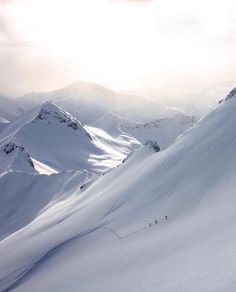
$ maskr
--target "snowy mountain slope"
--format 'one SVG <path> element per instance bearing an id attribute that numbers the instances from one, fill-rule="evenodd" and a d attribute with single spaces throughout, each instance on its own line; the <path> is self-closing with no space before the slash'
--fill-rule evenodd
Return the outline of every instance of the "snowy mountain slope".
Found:
<path id="1" fill-rule="evenodd" d="M 19 146 L 11 142 L 4 144 L 0 149 L 0 176 L 3 172 L 10 171 L 21 171 L 34 174 L 34 173 L 38 173 L 37 172 L 34 167 L 34 164 L 30 156 L 25 150 L 23 146 Z"/>
<path id="2" fill-rule="evenodd" d="M 9 123 L 9 121 L 5 119 L 0 117 L 0 133 L 4 131 L 7 127 Z"/>
<path id="3" fill-rule="evenodd" d="M 128 133 L 132 135 L 141 142 L 144 143 L 149 139 L 155 139 L 161 144 L 161 148 L 166 147 L 174 141 L 178 135 L 182 134 L 188 127 L 192 126 L 193 122 L 189 116 L 184 112 L 176 108 L 171 107 L 167 107 L 160 103 L 155 103 L 142 97 L 138 96 L 123 94 L 113 91 L 100 85 L 84 82 L 78 82 L 66 87 L 55 91 L 47 92 L 26 94 L 18 99 L 21 105 L 25 110 L 40 106 L 48 100 L 50 100 L 69 112 L 83 123 L 93 127 L 100 128 L 104 130 L 114 137 L 120 136 L 123 133 Z M 159 127 L 157 128 L 157 122 Z"/>
<path id="4" fill-rule="evenodd" d="M 125 118 L 116 114 L 108 112 L 109 113 L 106 113 L 94 123 L 94 126 L 98 128 L 102 129 L 109 133 L 110 135 L 115 136 L 120 135 L 122 131 L 123 133 L 122 126 L 124 125 L 127 127 L 131 125 L 133 125 L 137 123 L 137 122 L 138 121 L 126 118 Z"/>
<path id="5" fill-rule="evenodd" d="M 184 134 L 173 144 L 161 152 L 155 153 L 145 147 L 131 156 L 124 164 L 101 177 L 81 193 L 80 189 L 74 187 L 74 200 L 60 208 L 56 202 L 46 209 L 32 222 L 0 242 L 1 267 L 0 271 L 0 286 L 2 290 L 7 289 L 18 291 L 32 291 L 36 288 L 41 291 L 126 291 L 235 291 L 236 243 L 235 210 L 236 140 L 235 132 L 236 118 L 236 96 L 233 96 Z M 158 223 L 149 228 L 149 222 L 153 223 L 156 218 Z M 169 220 L 164 220 L 167 214 Z"/>
<path id="6" fill-rule="evenodd" d="M 14 99 L 10 97 L 4 95 L 0 95 L 0 118 L 7 120 L 7 121 L 11 121 L 17 117 L 22 113 L 22 109 L 20 108 L 20 104 Z"/>
<path id="7" fill-rule="evenodd" d="M 144 123 L 140 123 L 140 121 L 122 118 L 123 117 L 110 113 L 108 113 L 103 116 L 95 123 L 96 127 L 104 129 L 111 135 L 114 136 L 120 135 L 122 133 L 126 133 L 130 135 L 135 138 L 144 145 L 147 140 L 153 140 L 157 141 L 158 145 L 163 149 L 169 146 L 176 138 L 194 125 L 197 121 L 194 116 L 189 116 L 183 113 L 176 114 L 169 117 L 151 121 Z"/>
<path id="8" fill-rule="evenodd" d="M 40 108 L 35 108 L 24 114 L 16 120 L 9 124 L 8 128 L 0 134 L 2 138 L 0 143 L 5 143 L 10 140 L 14 141 L 18 145 L 24 145 L 25 149 L 29 152 L 32 158 L 56 171 L 56 172 L 69 169 L 78 170 L 84 169 L 99 173 L 103 172 L 121 163 L 133 148 L 138 147 L 139 143 L 133 138 L 128 135 L 124 135 L 114 138 L 102 131 L 82 125 L 79 121 L 52 102 L 47 102 Z"/>
<path id="9" fill-rule="evenodd" d="M 8 141 L 14 137 L 21 128 L 22 128 L 36 117 L 40 110 L 40 107 L 37 107 L 22 113 L 20 116 L 9 123 L 8 122 L 7 127 L 1 132 L 0 133 L 0 144 L 2 144 Z"/>
<path id="10" fill-rule="evenodd" d="M 38 171 L 39 174 L 51 175 L 52 174 L 59 173 L 56 170 L 43 163 L 38 161 L 39 160 L 33 159 L 32 160 L 34 164 L 34 168 Z"/>
<path id="11" fill-rule="evenodd" d="M 125 158 L 135 149 L 140 148 L 140 144 L 136 139 L 129 135 L 124 133 L 120 133 L 115 137 L 110 135 L 105 131 L 101 129 L 93 127 L 87 126 L 85 127 L 93 137 L 94 138 L 94 142 L 96 146 L 103 150 L 106 153 L 108 153 L 107 156 L 110 155 L 110 160 L 111 164 L 109 168 L 111 168 L 118 165 L 117 163 L 113 163 L 117 161 L 122 162 L 124 158 Z M 95 156 L 95 159 L 103 159 L 101 156 L 99 157 L 95 155 L 91 154 L 89 159 L 93 159 Z M 109 165 L 109 159 L 107 162 L 108 162 Z"/>
<path id="12" fill-rule="evenodd" d="M 75 200 L 77 198 L 74 194 L 74 188 L 79 188 L 85 184 L 90 182 L 98 178 L 95 174 L 85 171 L 66 171 L 59 174 L 47 175 L 33 175 L 29 173 L 19 172 L 12 172 L 6 173 L 0 177 L 0 189 L 5 191 L 0 193 L 0 239 L 2 239 L 18 230 L 31 222 L 51 205 L 57 203 L 58 208 L 63 208 L 64 204 L 66 206 L 67 202 Z"/>
<path id="13" fill-rule="evenodd" d="M 143 124 L 137 123 L 133 125 L 123 124 L 120 125 L 122 131 L 128 133 L 144 144 L 147 140 L 152 139 L 156 140 L 161 149 L 165 148 L 171 144 L 178 136 L 182 134 L 196 123 L 196 120 L 194 116 L 189 116 L 182 114 L 178 114 L 171 117 L 156 120 Z"/>

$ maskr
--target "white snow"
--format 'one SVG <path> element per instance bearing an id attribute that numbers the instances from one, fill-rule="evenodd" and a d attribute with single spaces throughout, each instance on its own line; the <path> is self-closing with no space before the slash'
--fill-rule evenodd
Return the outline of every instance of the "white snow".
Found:
<path id="1" fill-rule="evenodd" d="M 29 173 L 37 173 L 37 171 L 35 170 L 33 162 L 29 154 L 26 152 L 24 147 L 22 146 L 17 145 L 12 142 L 11 142 L 4 144 L 0 149 L 0 174 L 1 174 L 7 171 L 21 171 Z"/>
<path id="2" fill-rule="evenodd" d="M 187 130 L 191 127 L 197 122 L 194 116 L 188 116 L 184 114 L 177 114 L 170 117 L 155 120 L 145 123 L 136 123 L 132 125 L 126 124 L 121 124 L 122 131 L 126 132 L 133 136 L 139 141 L 144 144 L 147 140 L 152 139 L 156 140 L 159 146 L 163 149 L 167 147 L 172 143 L 173 143 L 176 138 Z"/>
<path id="3" fill-rule="evenodd" d="M 147 147 L 135 151 L 124 163 L 93 181 L 87 180 L 89 173 L 65 172 L 48 176 L 24 174 L 15 172 L 4 174 L 0 179 L 0 188 L 5 190 L 0 196 L 1 232 L 3 238 L 0 242 L 0 290 L 19 291 L 102 291 L 145 291 L 178 292 L 221 291 L 234 292 L 236 288 L 236 199 L 235 195 L 236 183 L 236 137 L 235 133 L 236 117 L 236 96 L 234 95 L 180 137 L 170 146 L 159 152 L 155 153 Z M 94 130 L 100 139 L 107 134 Z M 89 131 L 94 140 L 93 129 L 86 126 L 85 130 Z"/>
<path id="4" fill-rule="evenodd" d="M 121 133 L 117 137 L 113 138 L 108 134 L 101 130 L 93 127 L 87 127 L 81 123 L 67 112 L 52 102 L 47 102 L 42 107 L 31 110 L 25 113 L 16 120 L 10 123 L 8 127 L 0 134 L 0 145 L 9 141 L 13 141 L 18 145 L 24 145 L 26 150 L 34 159 L 43 164 L 57 172 L 64 170 L 80 170 L 84 169 L 98 173 L 104 172 L 120 164 L 125 157 L 135 148 L 139 147 L 140 143 L 135 139 L 129 136 Z"/>
<path id="5" fill-rule="evenodd" d="M 33 164 L 34 162 L 34 167 L 38 173 L 48 175 L 50 175 L 54 173 L 59 173 L 56 170 L 43 163 L 36 160 L 37 159 L 32 158 Z"/>
<path id="6" fill-rule="evenodd" d="M 80 189 L 80 187 L 96 179 L 98 177 L 94 174 L 86 171 L 65 171 L 59 174 L 45 175 L 34 175 L 24 172 L 18 172 L 14 171 L 3 174 L 0 179 L 0 189 L 5 191 L 0 194 L 0 240 L 15 233 L 21 228 L 29 224 L 49 208 L 54 205 L 56 205 L 58 210 L 63 209 L 70 201 L 73 202 L 79 194 L 75 194 L 75 190 Z M 62 221 L 66 214 L 63 212 Z"/>

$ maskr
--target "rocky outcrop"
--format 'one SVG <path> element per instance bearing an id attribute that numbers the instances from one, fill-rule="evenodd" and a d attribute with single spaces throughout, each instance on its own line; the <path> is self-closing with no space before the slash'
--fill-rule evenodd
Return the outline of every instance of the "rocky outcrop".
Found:
<path id="1" fill-rule="evenodd" d="M 159 152 L 161 150 L 157 142 L 153 140 L 149 140 L 145 142 L 145 146 L 149 148 L 149 149 L 154 151 L 155 152 Z"/>
<path id="2" fill-rule="evenodd" d="M 34 164 L 29 154 L 22 145 L 17 145 L 13 142 L 10 141 L 2 146 L 0 150 L 0 162 L 1 164 L 0 171 L 6 171 L 10 170 L 17 171 L 23 171 L 32 173 L 36 173 L 36 171 L 34 167 Z"/>

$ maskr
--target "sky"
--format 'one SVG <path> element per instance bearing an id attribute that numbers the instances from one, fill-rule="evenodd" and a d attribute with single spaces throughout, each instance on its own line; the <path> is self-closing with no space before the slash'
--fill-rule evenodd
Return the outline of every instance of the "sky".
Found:
<path id="1" fill-rule="evenodd" d="M 79 80 L 98 83 L 116 90 L 144 95 L 154 99 L 164 100 L 177 104 L 181 102 L 186 102 L 190 105 L 198 101 L 210 105 L 227 93 L 232 87 L 236 86 L 235 78 L 236 74 L 236 0 L 94 0 L 0 0 L 0 92 L 16 96 L 27 92 L 51 90 L 63 87 Z"/>

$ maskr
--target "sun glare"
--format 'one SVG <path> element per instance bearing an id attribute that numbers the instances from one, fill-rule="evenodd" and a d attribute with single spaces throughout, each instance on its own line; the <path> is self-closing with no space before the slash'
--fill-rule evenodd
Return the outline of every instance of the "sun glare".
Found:
<path id="1" fill-rule="evenodd" d="M 15 1 L 4 7 L 4 11 L 12 25 L 12 29 L 18 41 L 27 44 L 28 50 L 34 52 L 32 57 L 48 64 L 53 63 L 59 63 L 68 76 L 67 80 L 74 81 L 80 79 L 101 83 L 116 89 L 137 88 L 149 80 L 167 78 L 172 75 L 184 76 L 189 73 L 195 76 L 215 64 L 224 63 L 226 56 L 221 52 L 228 49 L 232 57 L 232 45 L 227 42 L 219 42 L 218 36 L 227 37 L 232 27 L 232 13 L 226 2 L 214 1 L 210 0 L 206 1 L 201 0 L 194 4 L 186 0 L 172 1 L 147 1 L 89 0 L 85 1 L 79 0 L 62 0 L 58 1 L 52 0 L 23 0 Z"/>

